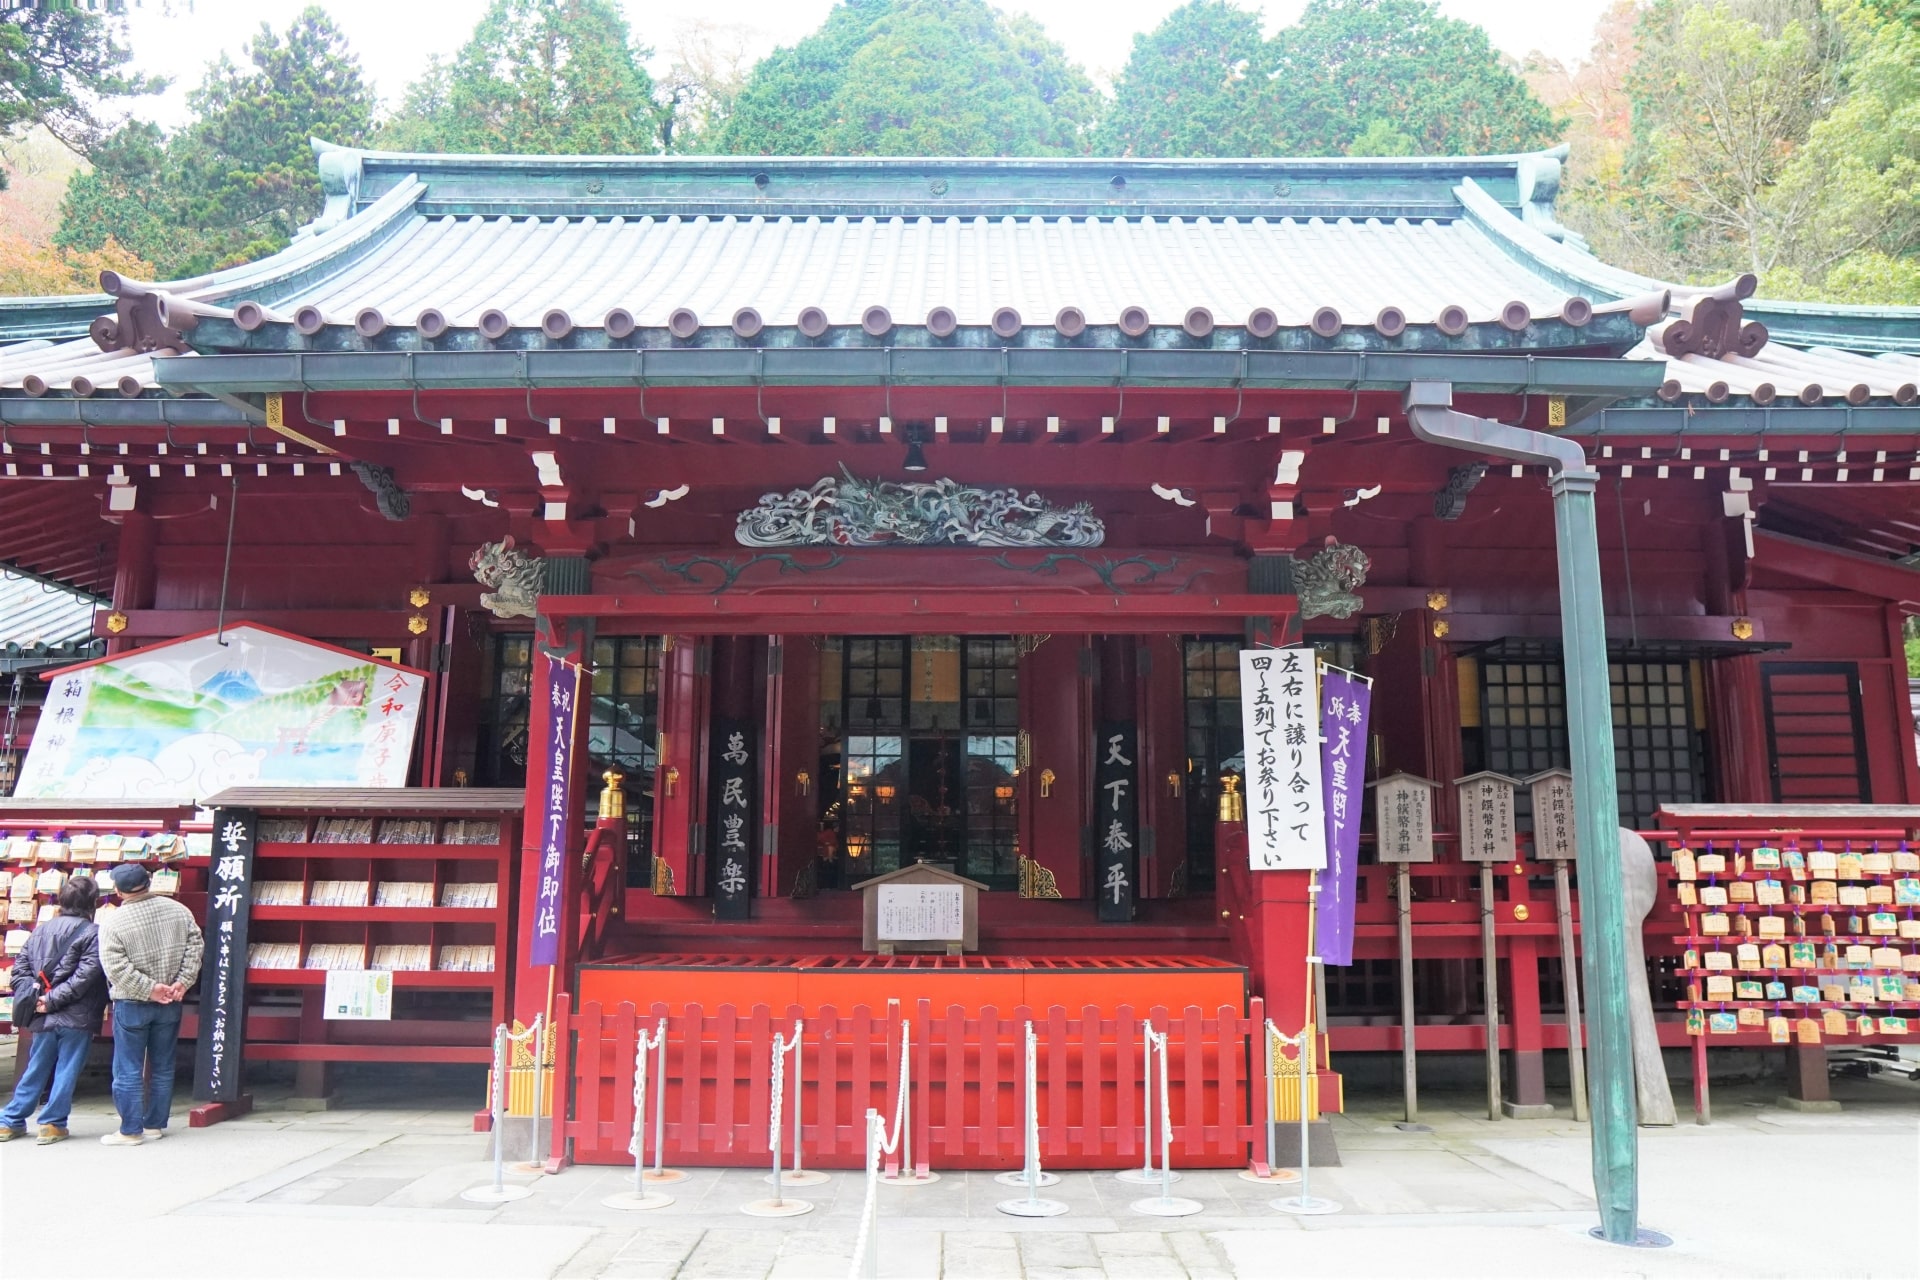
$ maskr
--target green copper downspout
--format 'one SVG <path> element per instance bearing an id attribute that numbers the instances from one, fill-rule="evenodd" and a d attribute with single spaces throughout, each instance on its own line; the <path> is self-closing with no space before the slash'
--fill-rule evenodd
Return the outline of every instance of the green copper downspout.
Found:
<path id="1" fill-rule="evenodd" d="M 1637 1113 L 1627 994 L 1628 970 L 1611 709 L 1594 497 L 1598 479 L 1579 443 L 1454 411 L 1450 383 L 1413 382 L 1404 400 L 1413 434 L 1422 441 L 1549 467 L 1555 518 L 1569 735 L 1574 778 L 1576 832 L 1582 863 L 1580 879 L 1583 973 L 1590 997 L 1586 1013 L 1590 1036 L 1592 1165 L 1603 1239 L 1631 1246 L 1637 1239 Z"/>

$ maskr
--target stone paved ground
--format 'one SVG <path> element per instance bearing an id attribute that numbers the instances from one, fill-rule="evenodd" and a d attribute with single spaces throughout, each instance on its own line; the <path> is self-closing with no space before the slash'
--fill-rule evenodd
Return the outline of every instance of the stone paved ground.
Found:
<path id="1" fill-rule="evenodd" d="M 1360 1103 L 1336 1122 L 1344 1166 L 1315 1172 L 1315 1192 L 1343 1202 L 1338 1216 L 1298 1219 L 1271 1209 L 1276 1193 L 1222 1172 L 1189 1172 L 1174 1190 L 1205 1205 L 1194 1218 L 1150 1218 L 1129 1208 L 1144 1192 L 1100 1174 L 1069 1174 L 1046 1194 L 1070 1205 L 1063 1218 L 1011 1219 L 993 1207 L 1015 1193 L 982 1174 L 949 1174 L 926 1188 L 881 1188 L 880 1274 L 946 1280 L 1207 1280 L 1271 1276 L 1920 1276 L 1920 1085 L 1884 1078 L 1836 1083 L 1846 1109 L 1830 1116 L 1783 1111 L 1761 1087 L 1717 1089 L 1715 1125 L 1642 1131 L 1642 1220 L 1677 1239 L 1668 1251 L 1627 1251 L 1593 1242 L 1586 1128 L 1564 1119 L 1488 1122 L 1466 1095 L 1428 1098 L 1429 1134 L 1398 1131 L 1392 1102 Z M 625 1214 L 600 1204 L 632 1181 L 620 1169 L 576 1168 L 555 1176 L 513 1176 L 534 1194 L 497 1208 L 462 1201 L 459 1192 L 488 1180 L 487 1145 L 460 1104 L 478 1087 L 425 1072 L 391 1069 L 358 1077 L 340 1111 L 296 1112 L 267 1089 L 254 1116 L 131 1151 L 104 1148 L 94 1139 L 112 1125 L 102 1080 L 88 1078 L 70 1142 L 43 1150 L 17 1141 L 0 1149 L 0 1202 L 73 1211 L 88 1227 L 35 1234 L 9 1228 L 0 1256 L 4 1276 L 514 1277 L 781 1280 L 848 1275 L 865 1187 L 854 1173 L 793 1193 L 815 1203 L 812 1214 L 782 1221 L 744 1217 L 739 1207 L 770 1192 L 756 1171 L 695 1171 L 666 1210 Z"/>

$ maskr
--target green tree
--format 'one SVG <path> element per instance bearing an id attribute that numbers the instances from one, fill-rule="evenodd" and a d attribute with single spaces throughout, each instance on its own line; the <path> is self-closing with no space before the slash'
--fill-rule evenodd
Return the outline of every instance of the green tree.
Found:
<path id="1" fill-rule="evenodd" d="M 1030 19 L 1005 15 L 980 0 L 843 0 L 816 32 L 756 65 L 712 149 L 731 154 L 923 155 L 1028 156 L 1082 154 L 1099 100 L 1083 71 Z"/>
<path id="2" fill-rule="evenodd" d="M 69 183 L 54 243 L 70 253 L 94 252 L 109 241 L 149 262 L 163 278 L 178 279 L 269 254 L 285 246 L 298 228 L 318 213 L 324 201 L 309 141 L 316 135 L 348 146 L 363 143 L 369 131 L 373 98 L 345 41 L 324 10 L 311 6 L 295 18 L 282 37 L 264 24 L 247 46 L 242 64 L 223 57 L 210 64 L 199 87 L 188 98 L 197 118 L 170 139 L 149 122 L 131 122 L 93 149 L 91 172 L 76 175 Z"/>
<path id="3" fill-rule="evenodd" d="M 1581 186 L 1569 203 L 1568 218 L 1610 259 L 1667 278 L 1704 281 L 1752 270 L 1769 296 L 1861 302 L 1920 303 L 1920 37 L 1920 28 L 1900 15 L 1897 4 L 1868 5 L 1851 0 L 1658 0 L 1643 13 L 1637 31 L 1638 58 L 1628 81 L 1633 130 L 1619 187 Z"/>
<path id="4" fill-rule="evenodd" d="M 875 23 L 894 9 L 901 0 L 843 0 L 833 8 L 820 28 L 790 47 L 778 48 L 751 70 L 712 149 L 723 154 L 802 155 L 821 152 L 826 133 L 834 120 L 834 96 L 843 84 L 846 64 L 868 37 Z"/>
<path id="5" fill-rule="evenodd" d="M 654 101 L 654 85 L 643 65 L 650 52 L 635 43 L 616 0 L 495 0 L 451 63 L 434 63 L 407 91 L 400 111 L 381 133 L 381 144 L 421 150 L 488 153 L 609 154 L 650 153 L 660 149 L 663 115 Z"/>
<path id="6" fill-rule="evenodd" d="M 1167 157 L 1274 155 L 1282 137 L 1275 111 L 1277 101 L 1268 84 L 1268 49 L 1258 15 L 1226 0 L 1189 0 L 1152 31 L 1135 35 L 1132 54 L 1114 85 L 1114 99 L 1097 130 L 1094 146 L 1098 154 Z"/>
<path id="7" fill-rule="evenodd" d="M 90 169 L 77 173 L 69 180 L 52 243 L 68 254 L 84 253 L 113 241 L 149 263 L 164 278 L 193 274 L 190 263 L 200 256 L 202 238 L 184 225 L 179 191 L 170 178 L 166 139 L 153 123 L 136 121 L 115 132 L 93 149 Z"/>
<path id="8" fill-rule="evenodd" d="M 1352 155 L 1357 142 L 1370 154 L 1472 155 L 1537 149 L 1558 140 L 1557 122 L 1517 74 L 1504 63 L 1480 26 L 1442 16 L 1430 0 L 1311 0 L 1297 25 L 1278 31 L 1267 56 L 1276 118 L 1281 122 L 1280 155 Z"/>
<path id="9" fill-rule="evenodd" d="M 206 229 L 226 253 L 250 258 L 283 247 L 299 227 L 316 216 L 324 201 L 309 140 L 316 136 L 348 147 L 365 143 L 370 130 L 374 99 L 362 75 L 359 62 L 328 14 L 312 5 L 295 18 L 282 38 L 264 24 L 247 47 L 244 66 L 223 57 L 213 63 L 189 100 L 198 117 L 169 150 L 184 201 L 182 212 L 186 224 Z"/>
<path id="10" fill-rule="evenodd" d="M 11 134 L 25 125 L 40 124 L 73 149 L 84 153 L 108 132 L 101 110 L 112 99 L 158 92 L 167 83 L 163 78 L 134 75 L 125 70 L 133 55 L 115 21 L 73 5 L 41 4 L 0 8 L 0 134 Z"/>

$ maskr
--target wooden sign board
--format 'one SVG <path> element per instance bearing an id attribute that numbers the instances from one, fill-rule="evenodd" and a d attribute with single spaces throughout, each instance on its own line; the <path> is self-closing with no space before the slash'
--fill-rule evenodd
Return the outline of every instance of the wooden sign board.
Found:
<path id="1" fill-rule="evenodd" d="M 1431 863 L 1434 859 L 1432 794 L 1439 784 L 1411 774 L 1398 772 L 1374 783 L 1377 848 L 1378 861 L 1382 863 Z"/>
<path id="2" fill-rule="evenodd" d="M 1456 780 L 1460 821 L 1461 858 L 1465 861 L 1484 863 L 1507 862 L 1517 859 L 1514 795 L 1518 782 L 1511 778 L 1489 770 Z"/>
<path id="3" fill-rule="evenodd" d="M 932 952 L 953 955 L 978 950 L 977 898 L 984 885 L 927 863 L 918 863 L 870 879 L 853 886 L 863 894 L 863 950 L 888 955 L 900 952 Z"/>
<path id="4" fill-rule="evenodd" d="M 1531 798 L 1535 858 L 1551 861 L 1574 861 L 1577 854 L 1573 777 L 1567 769 L 1553 768 L 1526 779 Z"/>

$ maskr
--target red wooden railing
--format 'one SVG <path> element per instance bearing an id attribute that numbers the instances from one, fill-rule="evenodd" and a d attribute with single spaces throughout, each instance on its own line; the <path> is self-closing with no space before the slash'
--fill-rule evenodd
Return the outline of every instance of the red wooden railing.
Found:
<path id="1" fill-rule="evenodd" d="M 1061 1168 L 1118 1168 L 1141 1158 L 1140 1015 L 1128 1006 L 1107 1013 L 1095 1007 L 968 1011 L 955 1004 L 938 1016 L 927 999 L 906 1010 L 896 1001 L 880 1014 L 860 1005 L 844 1014 L 829 1006 L 809 1017 L 796 1005 L 777 1015 L 762 1004 L 743 1014 L 734 1006 L 638 1009 L 629 1002 L 607 1009 L 592 1001 L 575 1012 L 564 995 L 558 1003 L 557 1079 L 571 1085 L 566 1112 L 554 1126 L 554 1158 L 591 1163 L 626 1163 L 633 1126 L 634 1049 L 641 1029 L 667 1021 L 666 1160 L 695 1165 L 753 1165 L 767 1159 L 771 1036 L 801 1020 L 804 1029 L 803 1160 L 816 1168 L 863 1166 L 866 1109 L 893 1116 L 903 1022 L 910 1032 L 913 1149 L 917 1167 L 1004 1169 L 1020 1164 L 1024 1130 L 1024 1023 L 1033 1021 L 1038 1040 L 1039 1118 L 1044 1161 Z M 1248 1011 L 1154 1008 L 1144 1016 L 1169 1035 L 1169 1105 L 1174 1122 L 1173 1162 L 1184 1167 L 1242 1167 L 1265 1119 L 1264 1099 L 1258 1098 L 1259 1036 L 1266 1014 L 1257 998 Z"/>

